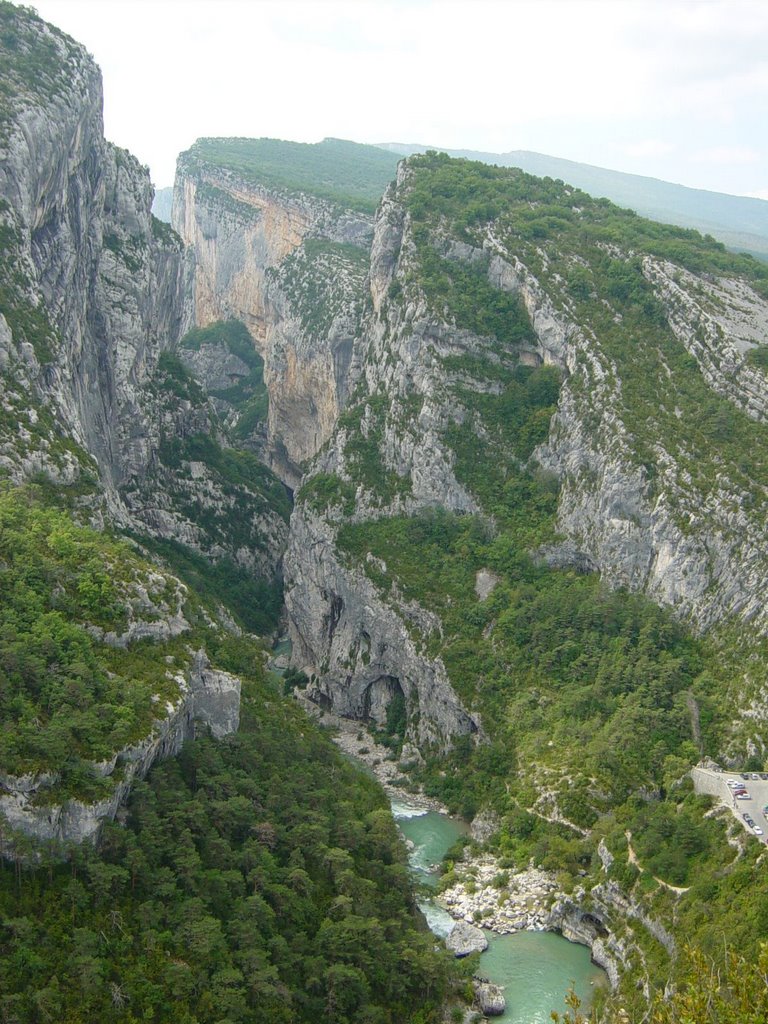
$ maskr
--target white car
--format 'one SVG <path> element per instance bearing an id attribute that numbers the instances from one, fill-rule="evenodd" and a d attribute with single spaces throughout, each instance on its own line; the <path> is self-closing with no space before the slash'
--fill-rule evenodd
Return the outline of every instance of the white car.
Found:
<path id="1" fill-rule="evenodd" d="M 751 800 L 749 793 L 745 792 L 741 792 L 736 794 L 736 799 L 743 800 Z"/>
<path id="2" fill-rule="evenodd" d="M 757 835 L 760 836 L 764 835 L 764 832 L 760 826 L 754 825 L 752 827 L 753 832 Z"/>
<path id="3" fill-rule="evenodd" d="M 743 784 L 736 780 L 732 779 L 728 779 L 727 784 L 732 790 L 739 787 Z"/>

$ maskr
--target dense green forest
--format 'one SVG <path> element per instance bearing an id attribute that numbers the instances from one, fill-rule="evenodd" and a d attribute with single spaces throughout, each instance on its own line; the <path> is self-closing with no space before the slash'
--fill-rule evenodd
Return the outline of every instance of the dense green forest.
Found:
<path id="1" fill-rule="evenodd" d="M 244 678 L 241 731 L 223 741 L 202 738 L 186 746 L 178 757 L 156 766 L 145 783 L 135 786 L 125 826 L 107 825 L 98 854 L 90 847 L 72 850 L 68 863 L 0 867 L 0 1014 L 7 1022 L 81 1024 L 107 1019 L 126 1024 L 142 1021 L 214 1024 L 296 1022 L 340 1024 L 416 1024 L 439 1019 L 438 1008 L 450 990 L 464 985 L 452 958 L 440 951 L 414 912 L 404 848 L 379 785 L 351 766 L 264 673 L 261 649 L 249 640 L 207 636 L 214 663 Z"/>
<path id="2" fill-rule="evenodd" d="M 176 581 L 140 559 L 125 542 L 75 524 L 67 512 L 46 505 L 33 487 L 21 489 L 0 485 L 0 762 L 5 772 L 51 771 L 60 777 L 55 792 L 98 797 L 113 784 L 89 771 L 88 761 L 100 761 L 146 734 L 156 714 L 156 702 L 176 699 L 179 693 L 175 673 L 187 667 L 191 655 L 181 642 L 138 640 L 119 648 L 100 639 L 104 632 L 120 637 L 134 621 L 153 622 L 176 610 L 180 597 Z"/>
<path id="3" fill-rule="evenodd" d="M 330 138 L 314 144 L 298 143 L 274 139 L 220 138 L 198 139 L 181 157 L 188 167 L 207 165 L 232 171 L 247 180 L 273 187 L 309 193 L 349 208 L 373 214 L 387 185 L 394 178 L 399 157 L 377 147 Z"/>

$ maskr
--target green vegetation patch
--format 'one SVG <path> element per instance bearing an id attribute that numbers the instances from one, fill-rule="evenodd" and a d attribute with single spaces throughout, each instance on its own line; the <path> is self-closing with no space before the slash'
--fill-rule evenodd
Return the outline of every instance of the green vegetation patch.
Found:
<path id="1" fill-rule="evenodd" d="M 496 287 L 488 280 L 488 259 L 471 262 L 445 259 L 432 247 L 427 230 L 414 231 L 418 254 L 418 284 L 435 311 L 458 327 L 469 330 L 478 335 L 496 339 L 496 350 L 503 353 L 525 342 L 535 342 L 536 338 L 526 310 L 519 296 Z"/>
<path id="2" fill-rule="evenodd" d="M 208 388 L 208 394 L 230 404 L 238 413 L 237 421 L 231 431 L 233 441 L 244 441 L 267 419 L 269 398 L 263 375 L 264 361 L 255 349 L 253 339 L 243 323 L 235 319 L 217 321 L 203 328 L 194 328 L 185 335 L 180 344 L 182 348 L 197 351 L 208 345 L 222 345 L 244 362 L 249 369 L 249 373 L 241 377 L 229 387 L 221 389 Z"/>
<path id="3" fill-rule="evenodd" d="M 268 272 L 279 284 L 291 301 L 291 312 L 299 317 L 304 331 L 309 338 L 320 339 L 326 337 L 336 317 L 344 313 L 355 322 L 361 318 L 364 301 L 364 285 L 368 268 L 368 252 L 356 246 L 317 239 L 306 239 L 303 243 L 283 261 L 280 267 Z"/>
<path id="4" fill-rule="evenodd" d="M 282 586 L 279 580 L 262 578 L 255 575 L 253 570 L 243 568 L 226 556 L 214 562 L 189 548 L 175 541 L 140 536 L 135 539 L 146 549 L 160 558 L 165 566 L 189 586 L 196 598 L 215 615 L 220 605 L 226 608 L 242 628 L 260 636 L 269 635 L 277 628 L 283 604 Z"/>
<path id="5" fill-rule="evenodd" d="M 768 370 L 768 345 L 762 345 L 751 349 L 747 352 L 746 361 L 751 365 L 759 368 L 763 370 Z"/>
<path id="6" fill-rule="evenodd" d="M 2 60 L 3 74 L 0 83 L 0 138 L 7 141 L 11 123 L 21 107 L 29 103 L 44 103 L 68 93 L 79 62 L 80 50 L 72 40 L 54 27 L 45 23 L 32 8 L 15 5 L 4 1 L 0 3 L 0 56 Z"/>
<path id="7" fill-rule="evenodd" d="M 639 787 L 660 785 L 667 758 L 686 749 L 692 756 L 690 718 L 684 694 L 695 690 L 710 717 L 719 664 L 704 642 L 691 637 L 668 613 L 640 596 L 607 590 L 596 576 L 549 569 L 534 563 L 509 531 L 493 536 L 483 519 L 437 512 L 411 519 L 402 517 L 342 526 L 337 537 L 340 548 L 357 561 L 385 593 L 396 579 L 402 595 L 439 614 L 444 632 L 427 637 L 427 653 L 442 658 L 454 687 L 468 706 L 477 709 L 492 740 L 505 751 L 501 764 L 509 769 L 515 751 L 521 765 L 536 764 L 592 780 L 587 791 L 581 791 L 582 817 L 621 803 Z M 432 793 L 465 813 L 482 805 L 496 770 L 478 771 L 475 758 L 487 758 L 487 750 L 470 746 L 429 762 L 424 779 Z M 483 602 L 474 592 L 477 571 L 493 573 L 495 588 Z M 513 775 L 504 779 L 512 800 L 526 801 L 525 783 Z M 386 573 L 366 558 L 368 551 L 386 563 Z M 495 808 L 502 813 L 511 808 L 507 797 Z"/>
<path id="8" fill-rule="evenodd" d="M 22 1021 L 48 1017 L 67 1024 L 107 1018 L 117 1024 L 171 1020 L 183 1024 L 297 1024 L 328 1020 L 344 1024 L 435 1024 L 442 1019 L 441 1004 L 465 973 L 453 958 L 435 948 L 435 939 L 416 918 L 403 846 L 379 785 L 348 763 L 292 702 L 284 700 L 264 678 L 261 651 L 245 640 L 232 638 L 210 643 L 215 665 L 245 675 L 240 732 L 220 743 L 204 737 L 186 746 L 178 757 L 154 767 L 146 782 L 135 786 L 125 827 L 107 824 L 99 853 L 87 848 L 74 853 L 71 864 L 0 873 L 0 1009 Z"/>
<path id="9" fill-rule="evenodd" d="M 126 544 L 75 524 L 64 511 L 40 506 L 29 489 L 1 489 L 0 494 L 0 767 L 11 774 L 45 770 L 59 773 L 65 782 L 89 772 L 84 761 L 103 760 L 147 732 L 159 707 L 178 693 L 178 685 L 168 674 L 188 664 L 188 656 L 182 647 L 159 644 L 134 645 L 118 653 L 98 641 L 86 625 L 122 633 L 128 622 L 127 600 L 134 584 L 147 588 L 160 610 L 173 588 L 171 582 L 141 561 Z"/>
<path id="10" fill-rule="evenodd" d="M 233 318 L 225 321 L 216 321 L 204 327 L 193 328 L 186 333 L 180 343 L 180 347 L 198 352 L 204 345 L 223 345 L 233 354 L 237 356 L 250 368 L 255 368 L 263 365 L 263 361 L 255 349 L 253 340 L 245 325 L 239 320 Z"/>
<path id="11" fill-rule="evenodd" d="M 404 496 L 411 492 L 410 476 L 402 476 L 384 464 L 382 452 L 385 426 L 391 403 L 387 395 L 381 392 L 367 397 L 348 409 L 339 417 L 338 427 L 346 431 L 345 454 L 351 474 L 383 505 L 389 504 L 399 495 Z"/>
<path id="12" fill-rule="evenodd" d="M 234 171 L 241 178 L 271 187 L 308 193 L 349 208 L 372 213 L 388 184 L 395 176 L 399 156 L 376 147 L 334 139 L 326 139 L 319 143 L 309 144 L 272 139 L 222 138 L 202 138 L 180 157 L 187 167 L 212 166 Z"/>
<path id="13" fill-rule="evenodd" d="M 189 372 L 179 357 L 171 352 L 162 352 L 158 361 L 157 370 L 152 382 L 152 387 L 173 395 L 177 398 L 188 401 L 195 405 L 202 405 L 205 401 L 205 391 Z"/>
<path id="14" fill-rule="evenodd" d="M 175 437 L 165 440 L 161 447 L 160 456 L 166 466 L 173 469 L 179 469 L 183 462 L 201 462 L 216 473 L 223 485 L 231 490 L 237 488 L 248 490 L 251 511 L 251 515 L 269 511 L 273 511 L 287 522 L 291 509 L 289 496 L 283 484 L 252 452 L 223 447 L 209 434 L 195 434 L 185 438 Z"/>
<path id="15" fill-rule="evenodd" d="M 344 515 L 350 515 L 354 512 L 355 492 L 355 486 L 333 473 L 320 472 L 313 475 L 303 483 L 296 496 L 296 502 L 306 504 L 316 512 L 321 513 L 325 512 L 331 508 L 339 508 Z"/>
<path id="16" fill-rule="evenodd" d="M 500 393 L 485 393 L 464 385 L 454 385 L 453 393 L 469 414 L 446 430 L 445 439 L 455 456 L 454 469 L 457 479 L 471 491 L 486 512 L 505 528 L 515 531 L 520 543 L 526 539 L 530 546 L 552 537 L 560 485 L 555 477 L 530 464 L 535 448 L 546 441 L 559 395 L 561 375 L 555 367 L 530 367 L 519 364 L 511 370 L 499 368 Z"/>
<path id="17" fill-rule="evenodd" d="M 143 268 L 147 254 L 148 246 L 144 237 L 140 235 L 125 235 L 109 232 L 104 235 L 103 241 L 104 247 L 120 259 L 131 273 L 135 274 Z"/>

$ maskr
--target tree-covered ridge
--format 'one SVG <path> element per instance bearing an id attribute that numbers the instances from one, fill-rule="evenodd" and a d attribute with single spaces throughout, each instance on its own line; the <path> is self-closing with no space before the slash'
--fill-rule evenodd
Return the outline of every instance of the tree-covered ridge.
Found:
<path id="1" fill-rule="evenodd" d="M 45 771 L 58 774 L 63 787 L 81 792 L 99 789 L 99 781 L 91 773 L 87 763 L 104 760 L 147 733 L 166 702 L 179 694 L 178 676 L 189 664 L 189 654 L 180 643 L 133 642 L 121 651 L 99 639 L 103 633 L 122 634 L 137 620 L 151 623 L 176 612 L 182 596 L 177 582 L 140 559 L 125 543 L 74 523 L 67 513 L 38 503 L 33 489 L 0 489 L 0 768 L 10 774 Z"/>
<path id="2" fill-rule="evenodd" d="M 443 153 L 429 153 L 409 158 L 408 166 L 414 171 L 407 186 L 407 205 L 415 220 L 432 226 L 443 225 L 443 229 L 469 240 L 475 238 L 478 230 L 493 222 L 503 239 L 515 237 L 523 241 L 557 240 L 558 247 L 564 254 L 573 248 L 599 242 L 617 244 L 675 262 L 693 271 L 744 276 L 763 288 L 768 287 L 768 267 L 747 255 L 729 253 L 723 244 L 697 231 L 651 221 L 604 199 L 595 199 L 586 193 L 559 180 L 535 177 L 516 168 L 503 168 L 461 159 L 452 159 Z"/>
<path id="3" fill-rule="evenodd" d="M 299 143 L 274 139 L 220 138 L 202 138 L 180 156 L 180 161 L 190 169 L 207 165 L 232 171 L 244 180 L 276 188 L 308 193 L 352 209 L 373 213 L 387 185 L 394 178 L 399 157 L 376 147 L 330 138 L 314 144 Z"/>
<path id="4" fill-rule="evenodd" d="M 99 854 L 84 848 L 64 867 L 0 871 L 0 1012 L 6 1020 L 76 1024 L 109 1018 L 119 1024 L 152 1021 L 162 1024 L 300 1024 L 423 1024 L 440 1019 L 439 1008 L 457 975 L 452 959 L 435 949 L 434 938 L 416 922 L 404 850 L 379 786 L 342 759 L 331 743 L 263 677 L 260 652 L 247 642 L 230 638 L 209 645 L 216 664 L 246 676 L 240 732 L 220 743 L 204 738 L 187 745 L 178 757 L 154 768 L 147 782 L 135 787 L 126 827 L 108 825 Z"/>
<path id="5" fill-rule="evenodd" d="M 634 458 L 651 480 L 661 473 L 670 456 L 679 470 L 679 516 L 683 529 L 697 505 L 687 478 L 703 495 L 715 492 L 725 472 L 733 486 L 749 495 L 748 514 L 758 520 L 765 515 L 765 488 L 768 484 L 768 428 L 710 387 L 696 362 L 668 325 L 666 310 L 646 272 L 644 258 L 664 260 L 699 276 L 702 308 L 715 310 L 716 301 L 705 293 L 708 279 L 739 277 L 763 297 L 768 297 L 768 266 L 748 256 L 729 253 L 722 244 L 695 231 L 652 222 L 555 180 L 536 178 L 514 168 L 498 168 L 432 153 L 411 158 L 404 199 L 412 217 L 418 269 L 410 276 L 417 287 L 425 276 L 428 296 L 440 291 L 441 277 L 434 270 L 448 239 L 458 238 L 474 247 L 513 255 L 534 273 L 563 316 L 595 339 L 595 349 L 611 361 L 621 386 L 621 419 L 630 433 Z M 451 288 L 443 278 L 441 294 L 457 324 L 462 325 L 451 306 Z M 761 347 L 743 358 L 751 365 L 762 366 Z M 591 412 L 596 427 L 603 411 L 595 404 Z M 587 386 L 574 378 L 571 387 Z"/>
<path id="6" fill-rule="evenodd" d="M 448 773 L 442 755 L 436 759 L 429 785 L 456 810 L 471 817 L 486 801 L 502 776 L 507 795 L 495 808 L 500 813 L 531 799 L 531 775 L 552 772 L 552 787 L 567 818 L 584 827 L 593 825 L 599 813 L 624 802 L 636 789 L 663 787 L 666 758 L 695 757 L 686 695 L 695 694 L 701 703 L 703 722 L 711 722 L 713 675 L 719 675 L 717 660 L 702 641 L 693 640 L 667 613 L 643 597 L 607 590 L 596 575 L 551 570 L 534 562 L 527 553 L 523 531 L 505 530 L 496 534 L 482 518 L 433 513 L 414 518 L 391 518 L 342 526 L 337 537 L 341 548 L 357 559 L 386 594 L 396 582 L 400 593 L 439 615 L 443 631 L 422 638 L 428 652 L 444 661 L 452 683 L 467 707 L 479 712 L 492 741 L 489 747 L 459 749 Z M 474 591 L 477 572 L 491 572 L 496 586 L 484 601 Z M 465 757 L 470 756 L 476 770 L 467 771 Z"/>

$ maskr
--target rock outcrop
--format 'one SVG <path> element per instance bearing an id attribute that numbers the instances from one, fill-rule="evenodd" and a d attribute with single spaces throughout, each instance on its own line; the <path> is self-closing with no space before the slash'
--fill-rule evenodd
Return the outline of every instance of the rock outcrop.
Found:
<path id="1" fill-rule="evenodd" d="M 93 766 L 98 775 L 112 783 L 110 795 L 96 802 L 58 796 L 59 777 L 53 772 L 16 777 L 0 772 L 0 852 L 8 854 L 19 848 L 18 835 L 49 844 L 63 851 L 67 845 L 97 840 L 103 822 L 114 818 L 118 810 L 126 801 L 135 781 L 143 778 L 157 760 L 175 755 L 201 725 L 219 739 L 238 730 L 240 709 L 240 680 L 228 673 L 212 669 L 204 651 L 198 651 L 191 658 L 188 673 L 177 678 L 179 697 L 165 708 L 165 714 L 157 719 L 151 731 L 140 741 L 117 752 L 105 763 Z"/>
<path id="2" fill-rule="evenodd" d="M 464 957 L 476 952 L 482 952 L 488 948 L 488 941 L 481 929 L 463 921 L 459 921 L 452 929 L 446 940 L 446 948 L 458 958 Z"/>
<path id="3" fill-rule="evenodd" d="M 178 237 L 150 216 L 152 192 L 147 171 L 130 154 L 106 142 L 103 137 L 101 76 L 85 49 L 43 23 L 18 18 L 27 59 L 32 63 L 47 46 L 64 80 L 48 89 L 44 77 L 33 83 L 17 78 L 12 118 L 4 134 L 0 164 L 0 196 L 6 228 L 13 241 L 7 258 L 18 269 L 10 324 L 16 349 L 5 370 L 21 386 L 53 408 L 61 429 L 95 459 L 110 502 L 117 508 L 116 488 L 130 476 L 146 471 L 152 455 L 142 430 L 141 388 L 151 377 L 161 352 L 172 347 L 186 325 L 185 294 L 187 267 Z"/>
<path id="4" fill-rule="evenodd" d="M 417 745 L 436 744 L 444 748 L 453 736 L 476 733 L 480 725 L 465 711 L 450 685 L 443 664 L 422 654 L 398 611 L 385 604 L 365 573 L 343 566 L 335 547 L 333 529 L 308 509 L 295 513 L 291 523 L 291 542 L 283 568 L 290 585 L 290 626 L 293 643 L 293 660 L 314 677 L 307 692 L 312 699 L 339 714 L 384 726 L 388 707 L 396 697 L 404 700 L 407 713 L 407 734 Z"/>
<path id="5" fill-rule="evenodd" d="M 492 983 L 485 979 L 475 977 L 473 984 L 477 1006 L 482 1014 L 489 1017 L 500 1016 L 506 1011 L 506 1002 L 503 987 Z"/>

